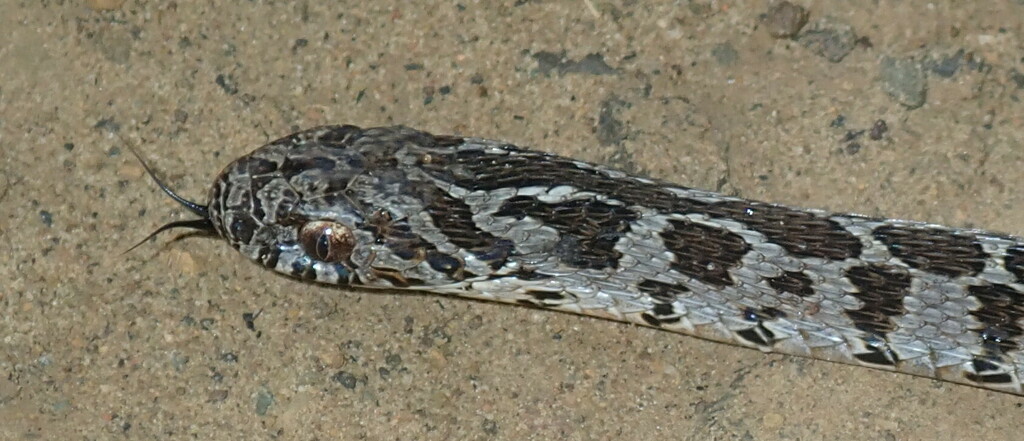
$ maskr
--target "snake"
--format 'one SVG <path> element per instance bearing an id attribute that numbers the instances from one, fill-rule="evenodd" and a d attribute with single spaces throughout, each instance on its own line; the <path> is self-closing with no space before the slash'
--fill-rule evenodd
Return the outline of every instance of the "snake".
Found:
<path id="1" fill-rule="evenodd" d="M 1024 396 L 1024 239 L 1010 235 L 920 222 L 790 207 L 690 188 L 500 141 L 463 136 L 437 135 L 403 126 L 363 128 L 352 125 L 328 125 L 289 134 L 232 161 L 215 178 L 205 205 L 183 198 L 166 186 L 133 149 L 148 174 L 164 192 L 199 218 L 166 223 L 139 244 L 170 228 L 188 228 L 225 239 L 236 250 L 265 268 L 303 281 L 357 288 L 402 289 L 543 308 L 625 322 L 759 350 L 886 370 Z"/>

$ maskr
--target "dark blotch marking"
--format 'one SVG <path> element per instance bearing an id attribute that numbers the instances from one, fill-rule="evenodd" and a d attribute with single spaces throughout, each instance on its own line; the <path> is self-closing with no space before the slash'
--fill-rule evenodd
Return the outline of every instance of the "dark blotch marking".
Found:
<path id="1" fill-rule="evenodd" d="M 505 201 L 494 215 L 512 217 L 520 220 L 528 216 L 542 221 L 545 226 L 555 229 L 560 235 L 560 239 L 553 250 L 562 262 L 575 267 L 592 269 L 617 268 L 621 254 L 613 248 L 623 234 L 629 229 L 629 224 L 639 218 L 638 214 L 625 207 L 609 204 L 591 199 L 581 200 L 573 200 L 557 203 L 545 203 L 532 196 L 516 196 Z"/>
<path id="2" fill-rule="evenodd" d="M 870 333 L 876 337 L 883 340 L 886 333 L 894 331 L 896 326 L 891 317 L 902 315 L 906 312 L 903 304 L 903 300 L 909 290 L 911 282 L 911 277 L 905 268 L 897 266 L 878 264 L 848 268 L 845 275 L 858 290 L 850 294 L 865 303 L 859 310 L 846 310 L 846 315 L 852 320 L 857 328 Z"/>
<path id="3" fill-rule="evenodd" d="M 545 305 L 538 303 L 539 302 L 523 299 L 515 300 L 515 304 L 522 306 L 533 308 L 541 308 L 545 307 Z"/>
<path id="4" fill-rule="evenodd" d="M 641 291 L 651 296 L 655 301 L 663 303 L 670 303 L 690 292 L 688 288 L 681 285 L 665 283 L 652 280 L 645 280 L 637 285 Z"/>
<path id="5" fill-rule="evenodd" d="M 515 251 L 513 242 L 507 239 L 498 239 L 494 244 L 492 249 L 474 253 L 479 260 L 490 262 L 490 266 L 494 269 L 498 269 L 504 264 L 508 257 L 514 255 Z"/>
<path id="6" fill-rule="evenodd" d="M 305 280 L 315 280 L 316 278 L 316 273 L 315 269 L 313 265 L 310 265 L 305 268 L 305 271 L 301 274 L 301 278 Z"/>
<path id="7" fill-rule="evenodd" d="M 390 213 L 379 211 L 369 217 L 364 227 L 373 232 L 377 242 L 386 245 L 398 258 L 409 261 L 426 261 L 429 266 L 436 271 L 444 273 L 455 280 L 463 280 L 469 274 L 464 271 L 465 263 L 456 257 L 437 251 L 435 246 L 414 232 L 412 228 L 405 219 L 394 220 Z M 390 281 L 394 284 L 397 280 L 386 275 L 381 277 Z"/>
<path id="8" fill-rule="evenodd" d="M 874 237 L 885 244 L 891 253 L 912 267 L 920 270 L 951 277 L 978 275 L 984 268 L 987 256 L 977 239 L 973 235 L 934 228 L 914 228 L 894 226 L 881 226 L 874 231 Z"/>
<path id="9" fill-rule="evenodd" d="M 703 283 L 719 288 L 735 284 L 728 272 L 731 268 L 739 266 L 741 259 L 749 250 L 749 245 L 738 235 L 723 229 L 689 221 L 677 220 L 668 220 L 673 229 L 660 233 L 665 243 L 666 248 L 674 253 L 676 257 L 670 265 L 672 269 L 691 277 Z"/>
<path id="10" fill-rule="evenodd" d="M 770 320 L 787 317 L 783 311 L 770 307 L 765 307 L 759 309 L 747 308 L 744 312 L 744 318 L 749 321 L 756 322 L 761 322 L 766 320 Z"/>
<path id="11" fill-rule="evenodd" d="M 772 346 L 775 340 L 775 336 L 771 331 L 759 324 L 759 325 L 749 329 L 741 330 L 735 332 L 737 336 L 745 341 L 752 343 L 758 346 L 767 347 Z"/>
<path id="12" fill-rule="evenodd" d="M 436 251 L 434 245 L 424 239 L 414 232 L 411 227 L 405 219 L 394 220 L 389 212 L 376 212 L 369 217 L 365 225 L 374 235 L 376 242 L 386 245 L 396 256 L 404 260 L 420 259 L 425 258 L 427 252 Z"/>
<path id="13" fill-rule="evenodd" d="M 275 268 L 280 258 L 281 250 L 275 246 L 261 252 L 261 260 L 264 264 L 264 266 L 271 269 Z"/>
<path id="14" fill-rule="evenodd" d="M 419 279 L 405 277 L 398 271 L 391 269 L 371 268 L 371 274 L 375 277 L 387 281 L 397 288 L 406 288 L 415 285 L 423 285 L 423 281 Z"/>
<path id="15" fill-rule="evenodd" d="M 657 327 L 668 324 L 678 323 L 681 319 L 680 315 L 675 310 L 672 304 L 668 303 L 658 303 L 660 304 L 655 304 L 651 311 L 641 314 L 641 318 L 649 325 Z"/>
<path id="16" fill-rule="evenodd" d="M 757 324 L 752 328 L 736 331 L 738 337 L 756 345 L 764 347 L 770 347 L 777 341 L 774 333 L 764 326 L 764 321 L 783 318 L 787 315 L 776 308 L 767 307 L 758 309 L 748 308 L 744 310 L 742 319 Z"/>
<path id="17" fill-rule="evenodd" d="M 675 314 L 674 307 L 669 303 L 660 303 L 662 304 L 657 304 L 653 307 L 652 311 L 656 316 L 662 317 Z"/>
<path id="18" fill-rule="evenodd" d="M 232 218 L 229 227 L 229 235 L 235 240 L 241 243 L 249 244 L 255 232 L 259 225 L 250 217 L 246 214 L 235 214 Z"/>
<path id="19" fill-rule="evenodd" d="M 649 325 L 655 327 L 660 327 L 663 323 L 663 321 L 655 316 L 649 313 L 643 313 L 640 318 Z"/>
<path id="20" fill-rule="evenodd" d="M 969 373 L 965 373 L 964 377 L 969 380 L 977 383 L 986 384 L 1006 384 L 1014 382 L 1012 375 L 1006 373 L 998 366 L 990 361 L 977 357 L 972 360 L 973 367 L 977 374 Z M 992 372 L 994 373 L 988 374 L 985 372 Z"/>
<path id="21" fill-rule="evenodd" d="M 248 156 L 238 160 L 241 161 L 240 167 L 247 171 L 250 176 L 256 176 L 265 175 L 273 173 L 278 170 L 278 165 L 276 162 L 255 156 Z"/>
<path id="22" fill-rule="evenodd" d="M 423 193 L 421 196 L 427 212 L 431 218 L 434 225 L 455 245 L 470 252 L 480 259 L 488 262 L 494 270 L 504 265 L 513 250 L 512 242 L 505 239 L 500 239 L 485 231 L 479 229 L 472 218 L 473 214 L 471 208 L 464 202 L 433 186 L 421 188 Z"/>
<path id="23" fill-rule="evenodd" d="M 296 259 L 291 265 L 290 274 L 295 277 L 299 277 L 305 270 L 306 266 Z"/>
<path id="24" fill-rule="evenodd" d="M 535 299 L 542 302 L 547 301 L 554 301 L 563 300 L 566 296 L 562 293 L 558 292 L 542 291 L 536 290 L 532 290 L 525 293 L 529 295 Z"/>
<path id="25" fill-rule="evenodd" d="M 1013 246 L 1008 248 L 1004 260 L 1004 264 L 1009 272 L 1015 275 L 1017 279 L 1016 282 L 1020 283 L 1024 283 L 1024 246 Z"/>
<path id="26" fill-rule="evenodd" d="M 536 280 L 543 280 L 552 278 L 552 276 L 545 274 L 539 273 L 532 269 L 520 268 L 518 271 L 510 275 L 516 279 L 529 281 Z"/>
<path id="27" fill-rule="evenodd" d="M 562 304 L 575 302 L 577 299 L 572 294 L 561 292 L 555 292 L 539 290 L 529 290 L 524 293 L 532 298 L 530 299 L 521 299 L 516 301 L 517 304 L 534 307 L 554 307 Z"/>
<path id="28" fill-rule="evenodd" d="M 651 280 L 645 280 L 637 285 L 641 291 L 650 296 L 656 302 L 653 306 L 650 312 L 641 313 L 641 317 L 648 325 L 658 327 L 664 324 L 671 324 L 679 322 L 681 319 L 680 314 L 677 313 L 672 303 L 679 297 L 690 291 L 686 287 L 679 285 L 664 283 Z"/>
<path id="29" fill-rule="evenodd" d="M 445 135 L 434 135 L 434 147 L 451 147 L 459 145 L 465 142 L 464 138 L 455 136 Z"/>
<path id="30" fill-rule="evenodd" d="M 312 170 L 316 170 L 324 172 L 328 172 L 334 169 L 336 162 L 334 159 L 320 156 L 311 157 L 297 156 L 286 156 L 278 169 L 279 173 L 287 179 L 289 179 L 304 172 Z"/>
<path id="31" fill-rule="evenodd" d="M 895 366 L 896 362 L 899 360 L 895 353 L 887 348 L 881 348 L 868 347 L 872 352 L 853 354 L 855 358 L 864 363 L 882 366 Z"/>
<path id="32" fill-rule="evenodd" d="M 215 180 L 214 184 L 212 185 L 209 200 L 209 210 L 211 214 L 216 213 L 221 214 L 223 213 L 222 206 L 223 201 L 222 198 L 223 195 L 222 190 L 226 184 L 225 179 L 225 174 L 220 174 Z M 219 224 L 219 222 L 215 222 L 215 224 Z"/>
<path id="33" fill-rule="evenodd" d="M 980 335 L 986 347 L 993 351 L 1005 354 L 1010 351 L 1016 350 L 1019 346 L 1014 340 L 1024 334 L 1024 329 L 1021 324 L 1021 320 L 1024 316 L 1024 294 L 1009 286 L 998 284 L 979 286 L 969 286 L 968 293 L 972 296 L 976 297 L 983 306 L 970 313 L 985 326 L 978 329 L 971 329 Z"/>
<path id="34" fill-rule="evenodd" d="M 629 205 L 647 206 L 664 211 L 676 211 L 681 201 L 672 193 L 658 186 L 627 179 L 613 179 L 596 170 L 580 167 L 568 159 L 537 152 L 531 152 L 512 145 L 506 145 L 501 148 L 511 154 L 490 154 L 482 150 L 463 150 L 447 155 L 439 155 L 429 163 L 423 164 L 423 169 L 434 176 L 471 191 L 480 190 L 488 191 L 510 187 L 540 186 L 553 187 L 568 183 L 576 187 L 608 195 Z"/>
<path id="35" fill-rule="evenodd" d="M 883 335 L 879 334 L 872 334 L 862 339 L 865 349 L 869 352 L 853 354 L 855 358 L 864 363 L 877 366 L 884 366 L 891 367 L 896 365 L 900 360 L 896 353 L 890 348 L 887 341 Z"/>
<path id="36" fill-rule="evenodd" d="M 840 260 L 859 255 L 862 245 L 858 239 L 835 222 L 820 215 L 775 205 L 744 201 L 705 202 L 681 198 L 658 183 L 646 183 L 630 179 L 611 178 L 600 171 L 580 166 L 568 159 L 557 156 L 523 150 L 513 146 L 502 146 L 510 154 L 489 154 L 481 150 L 465 150 L 446 155 L 439 155 L 429 163 L 423 165 L 423 169 L 437 178 L 467 189 L 491 191 L 500 188 L 532 186 L 554 187 L 568 183 L 578 188 L 607 195 L 630 206 L 648 207 L 663 213 L 701 213 L 713 218 L 732 218 L 741 220 L 797 256 Z"/>
<path id="37" fill-rule="evenodd" d="M 259 197 L 254 197 L 251 202 L 252 204 L 251 212 L 253 218 L 264 222 L 267 220 L 265 211 L 263 207 L 263 200 Z"/>
<path id="38" fill-rule="evenodd" d="M 308 264 L 304 264 L 301 260 L 297 260 L 292 262 L 290 274 L 294 277 L 299 278 L 303 280 L 316 280 L 316 273 L 312 263 Z"/>
<path id="39" fill-rule="evenodd" d="M 793 294 L 802 297 L 806 297 L 814 294 L 813 284 L 810 278 L 802 272 L 785 272 L 780 276 L 766 279 L 770 286 L 778 292 L 784 292 Z"/>
<path id="40" fill-rule="evenodd" d="M 735 219 L 746 224 L 750 229 L 761 233 L 793 255 L 800 257 L 814 257 L 833 260 L 841 260 L 859 255 L 862 248 L 860 240 L 842 227 L 836 222 L 816 214 L 781 206 L 742 201 L 726 201 L 707 205 L 703 210 L 696 210 L 712 217 Z"/>
<path id="41" fill-rule="evenodd" d="M 454 280 L 463 280 L 464 276 L 463 272 L 464 264 L 460 259 L 435 251 L 430 251 L 426 253 L 426 261 L 431 268 L 437 271 L 444 273 Z"/>

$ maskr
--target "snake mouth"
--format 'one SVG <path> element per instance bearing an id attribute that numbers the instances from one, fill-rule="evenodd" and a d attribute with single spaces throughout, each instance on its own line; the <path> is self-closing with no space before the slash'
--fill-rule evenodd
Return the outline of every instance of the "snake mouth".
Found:
<path id="1" fill-rule="evenodd" d="M 152 238 L 165 231 L 178 228 L 185 228 L 197 230 L 204 234 L 208 234 L 212 235 L 216 234 L 216 229 L 210 216 L 210 211 L 207 205 L 203 205 L 189 200 L 177 194 L 164 183 L 155 173 L 135 149 L 129 146 L 129 150 L 136 158 L 153 181 L 157 184 L 160 189 L 174 200 L 191 212 L 199 216 L 199 219 L 183 220 L 170 222 L 163 225 L 158 228 L 136 244 L 123 253 L 128 253 Z"/>

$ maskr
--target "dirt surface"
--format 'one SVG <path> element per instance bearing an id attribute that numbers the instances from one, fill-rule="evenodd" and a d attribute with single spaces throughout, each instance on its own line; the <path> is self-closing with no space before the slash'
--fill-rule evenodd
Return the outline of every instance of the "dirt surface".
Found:
<path id="1" fill-rule="evenodd" d="M 1024 234 L 1024 195 L 1014 183 L 1023 180 L 1024 80 L 1022 1 L 965 2 L 806 0 L 807 20 L 763 1 L 461 1 L 442 2 L 229 2 L 53 1 L 3 2 L 0 30 L 0 439 L 387 439 L 998 440 L 1019 439 L 1024 400 L 1013 396 L 861 368 L 760 353 L 648 329 L 551 312 L 429 296 L 363 292 L 299 284 L 256 267 L 219 240 L 166 235 L 124 256 L 122 252 L 164 222 L 189 217 L 150 182 L 125 145 L 135 144 L 177 191 L 202 201 L 215 174 L 233 158 L 295 129 L 330 123 L 377 125 L 403 124 L 432 131 L 503 139 L 690 185 L 761 200 Z M 261 310 L 251 330 L 242 318 Z"/>

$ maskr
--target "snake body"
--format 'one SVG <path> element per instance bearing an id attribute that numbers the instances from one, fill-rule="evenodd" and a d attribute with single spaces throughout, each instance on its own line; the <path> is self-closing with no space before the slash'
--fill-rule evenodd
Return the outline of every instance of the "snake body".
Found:
<path id="1" fill-rule="evenodd" d="M 171 223 L 161 229 L 185 226 L 213 231 L 250 259 L 287 276 L 326 284 L 373 288 L 398 288 L 535 306 L 627 322 L 768 351 L 891 370 L 1021 395 L 1024 372 L 1024 238 L 915 222 L 794 208 L 742 199 L 635 176 L 593 164 L 484 139 L 435 135 L 404 127 L 361 128 L 345 125 L 319 127 L 280 138 L 230 163 L 214 181 L 207 206 L 191 203 L 166 191 L 201 216 L 200 220 Z"/>

